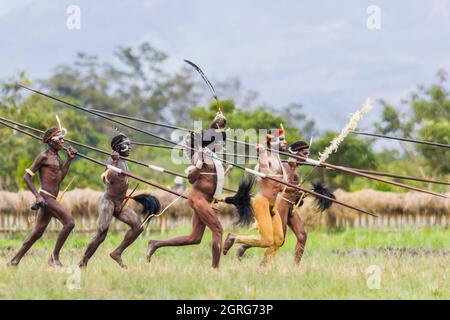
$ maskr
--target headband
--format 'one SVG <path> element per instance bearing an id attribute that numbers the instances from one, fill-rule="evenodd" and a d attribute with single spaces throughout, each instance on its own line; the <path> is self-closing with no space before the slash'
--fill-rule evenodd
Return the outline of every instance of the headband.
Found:
<path id="1" fill-rule="evenodd" d="M 59 133 L 61 133 L 61 131 L 58 127 L 56 130 L 55 128 L 55 131 L 50 134 L 44 142 L 45 143 L 46 143 L 53 137 Z"/>
<path id="2" fill-rule="evenodd" d="M 292 154 L 298 153 L 297 152 L 305 149 L 309 149 L 310 148 L 309 144 L 304 141 L 296 141 L 289 146 L 288 151 Z"/>
<path id="3" fill-rule="evenodd" d="M 266 135 L 266 143 L 270 144 L 271 145 L 277 145 L 279 144 L 279 140 L 282 136 L 283 138 L 285 137 L 284 134 L 285 133 L 284 129 L 274 129 L 276 130 Z"/>

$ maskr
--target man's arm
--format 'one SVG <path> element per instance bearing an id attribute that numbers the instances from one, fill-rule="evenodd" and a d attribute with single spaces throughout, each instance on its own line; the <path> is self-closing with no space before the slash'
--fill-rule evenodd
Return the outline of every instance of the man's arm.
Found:
<path id="1" fill-rule="evenodd" d="M 258 160 L 258 171 L 263 173 L 270 174 L 269 159 L 267 152 L 264 146 L 260 144 L 256 145 L 256 150 L 259 155 Z"/>
<path id="2" fill-rule="evenodd" d="M 297 163 L 297 159 L 290 157 L 289 156 L 288 163 L 283 166 L 285 167 L 287 174 L 288 178 L 288 182 L 291 183 L 295 184 L 298 183 L 298 179 L 297 170 L 298 166 Z"/>
<path id="3" fill-rule="evenodd" d="M 64 179 L 67 174 L 71 164 L 76 155 L 77 151 L 73 148 L 70 145 L 67 149 L 67 159 L 62 169 L 62 177 L 61 181 Z"/>
<path id="4" fill-rule="evenodd" d="M 195 183 L 196 179 L 197 181 L 200 176 L 202 167 L 204 163 L 203 158 L 204 158 L 203 151 L 204 150 L 200 149 L 192 156 L 191 161 L 193 165 L 191 168 L 192 168 L 188 173 L 188 179 L 191 184 Z"/>
<path id="5" fill-rule="evenodd" d="M 43 154 L 40 154 L 35 160 L 31 167 L 27 168 L 23 178 L 26 185 L 36 198 L 36 204 L 40 204 L 45 202 L 44 198 L 40 195 L 37 189 L 32 180 L 32 178 L 35 174 L 41 167 L 47 158 L 47 156 Z"/>
<path id="6" fill-rule="evenodd" d="M 112 151 L 109 158 L 107 160 L 106 165 L 110 165 L 119 168 L 120 162 L 120 156 L 118 152 L 114 151 Z M 110 182 L 113 177 L 109 175 L 113 175 L 117 176 L 120 175 L 120 174 L 109 169 L 106 169 L 104 173 L 103 172 L 102 177 L 106 183 L 110 183 Z"/>

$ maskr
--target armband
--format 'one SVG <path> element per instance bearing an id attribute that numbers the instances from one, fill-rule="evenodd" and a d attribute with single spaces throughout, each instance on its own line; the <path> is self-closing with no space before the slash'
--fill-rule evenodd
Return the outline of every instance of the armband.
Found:
<path id="1" fill-rule="evenodd" d="M 121 169 L 111 165 L 107 165 L 107 168 L 119 174 L 122 174 L 123 172 Z"/>
<path id="2" fill-rule="evenodd" d="M 101 175 L 101 178 L 104 184 L 105 183 L 110 184 L 109 179 L 108 181 L 107 177 L 109 170 L 104 171 Z"/>
<path id="3" fill-rule="evenodd" d="M 36 174 L 28 168 L 25 170 L 26 172 L 27 173 L 32 177 Z"/>
<path id="4" fill-rule="evenodd" d="M 203 165 L 203 161 L 199 159 L 196 164 L 195 166 L 197 169 L 201 169 Z"/>
<path id="5" fill-rule="evenodd" d="M 195 171 L 195 166 L 191 165 L 192 166 L 187 167 L 185 171 L 184 171 L 188 176 L 194 169 Z"/>

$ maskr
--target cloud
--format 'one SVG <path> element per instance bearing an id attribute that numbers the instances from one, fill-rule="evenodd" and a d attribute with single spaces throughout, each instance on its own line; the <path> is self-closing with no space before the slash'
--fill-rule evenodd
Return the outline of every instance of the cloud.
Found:
<path id="1" fill-rule="evenodd" d="M 450 4 L 448 0 L 435 0 L 430 2 L 431 8 L 431 16 L 434 18 L 448 19 L 450 15 Z"/>

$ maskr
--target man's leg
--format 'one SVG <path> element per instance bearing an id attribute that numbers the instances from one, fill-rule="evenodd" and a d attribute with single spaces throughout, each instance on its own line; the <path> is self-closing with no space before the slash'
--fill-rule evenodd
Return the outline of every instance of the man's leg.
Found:
<path id="1" fill-rule="evenodd" d="M 202 199 L 202 200 L 195 202 L 193 205 L 195 211 L 200 220 L 212 231 L 212 268 L 218 268 L 222 249 L 222 238 L 223 230 L 220 222 L 214 210 L 211 206 L 207 201 Z"/>
<path id="2" fill-rule="evenodd" d="M 277 209 L 278 213 L 281 218 L 283 233 L 284 237 L 286 237 L 287 229 L 287 222 L 291 211 L 293 206 L 292 204 L 287 202 L 286 200 L 282 199 L 279 204 Z"/>
<path id="3" fill-rule="evenodd" d="M 88 245 L 82 259 L 79 263 L 78 266 L 81 268 L 86 267 L 88 262 L 92 256 L 96 251 L 100 245 L 102 243 L 103 243 L 106 238 L 108 231 L 108 229 L 102 231 L 98 230 L 97 229 L 96 233 L 91 241 Z"/>
<path id="4" fill-rule="evenodd" d="M 61 267 L 63 266 L 60 260 L 60 251 L 63 245 L 67 239 L 69 235 L 75 226 L 73 217 L 54 199 L 50 198 L 47 201 L 47 207 L 50 212 L 63 224 L 63 227 L 59 233 L 57 239 L 54 249 L 51 256 L 49 260 L 49 266 L 55 266 Z"/>
<path id="5" fill-rule="evenodd" d="M 39 238 L 41 238 L 50 221 L 52 217 L 51 213 L 49 213 L 45 208 L 40 208 L 37 214 L 36 223 L 35 227 L 25 240 L 22 246 L 17 253 L 11 260 L 8 265 L 13 266 L 17 266 L 22 258 L 26 253 Z"/>
<path id="6" fill-rule="evenodd" d="M 236 252 L 236 255 L 239 260 L 241 260 L 245 253 L 248 249 L 253 248 L 250 246 L 245 244 L 241 244 L 238 248 Z"/>
<path id="7" fill-rule="evenodd" d="M 284 236 L 283 229 L 282 220 L 278 211 L 279 210 L 274 209 L 274 215 L 272 216 L 273 236 L 274 242 L 272 246 L 266 249 L 265 255 L 261 265 L 265 266 L 266 265 L 270 262 L 278 250 L 282 245 L 284 241 Z"/>
<path id="8" fill-rule="evenodd" d="M 82 259 L 79 263 L 79 267 L 86 267 L 88 262 L 100 245 L 105 239 L 107 235 L 109 226 L 111 222 L 114 211 L 114 203 L 111 201 L 102 197 L 99 204 L 98 211 L 99 215 L 97 221 L 97 231 L 94 237 L 88 245 Z"/>
<path id="9" fill-rule="evenodd" d="M 131 227 L 131 229 L 127 231 L 124 238 L 122 242 L 114 251 L 110 253 L 110 257 L 116 261 L 122 268 L 126 268 L 126 266 L 123 262 L 121 256 L 124 250 L 136 240 L 138 236 L 142 233 L 143 229 L 141 226 L 141 222 L 138 217 L 136 213 L 129 207 L 125 207 L 117 216 L 118 219 Z"/>
<path id="10" fill-rule="evenodd" d="M 223 250 L 223 254 L 226 255 L 228 251 L 235 242 L 243 244 L 254 247 L 269 247 L 273 245 L 274 240 L 273 235 L 272 218 L 271 218 L 269 201 L 264 196 L 258 195 L 253 198 L 252 203 L 254 215 L 258 225 L 259 235 L 257 236 L 240 236 L 229 233 L 225 241 Z"/>
<path id="11" fill-rule="evenodd" d="M 192 219 L 192 230 L 190 235 L 186 236 L 181 236 L 173 238 L 166 240 L 151 240 L 148 242 L 147 261 L 150 262 L 152 256 L 156 250 L 162 247 L 171 246 L 182 246 L 198 244 L 201 242 L 205 229 L 206 225 L 200 220 L 195 210 Z"/>
<path id="12" fill-rule="evenodd" d="M 289 217 L 288 221 L 288 225 L 294 233 L 297 239 L 297 242 L 295 250 L 295 264 L 299 264 L 301 260 L 303 254 L 307 239 L 307 234 L 300 217 L 299 215 L 293 212 Z"/>

